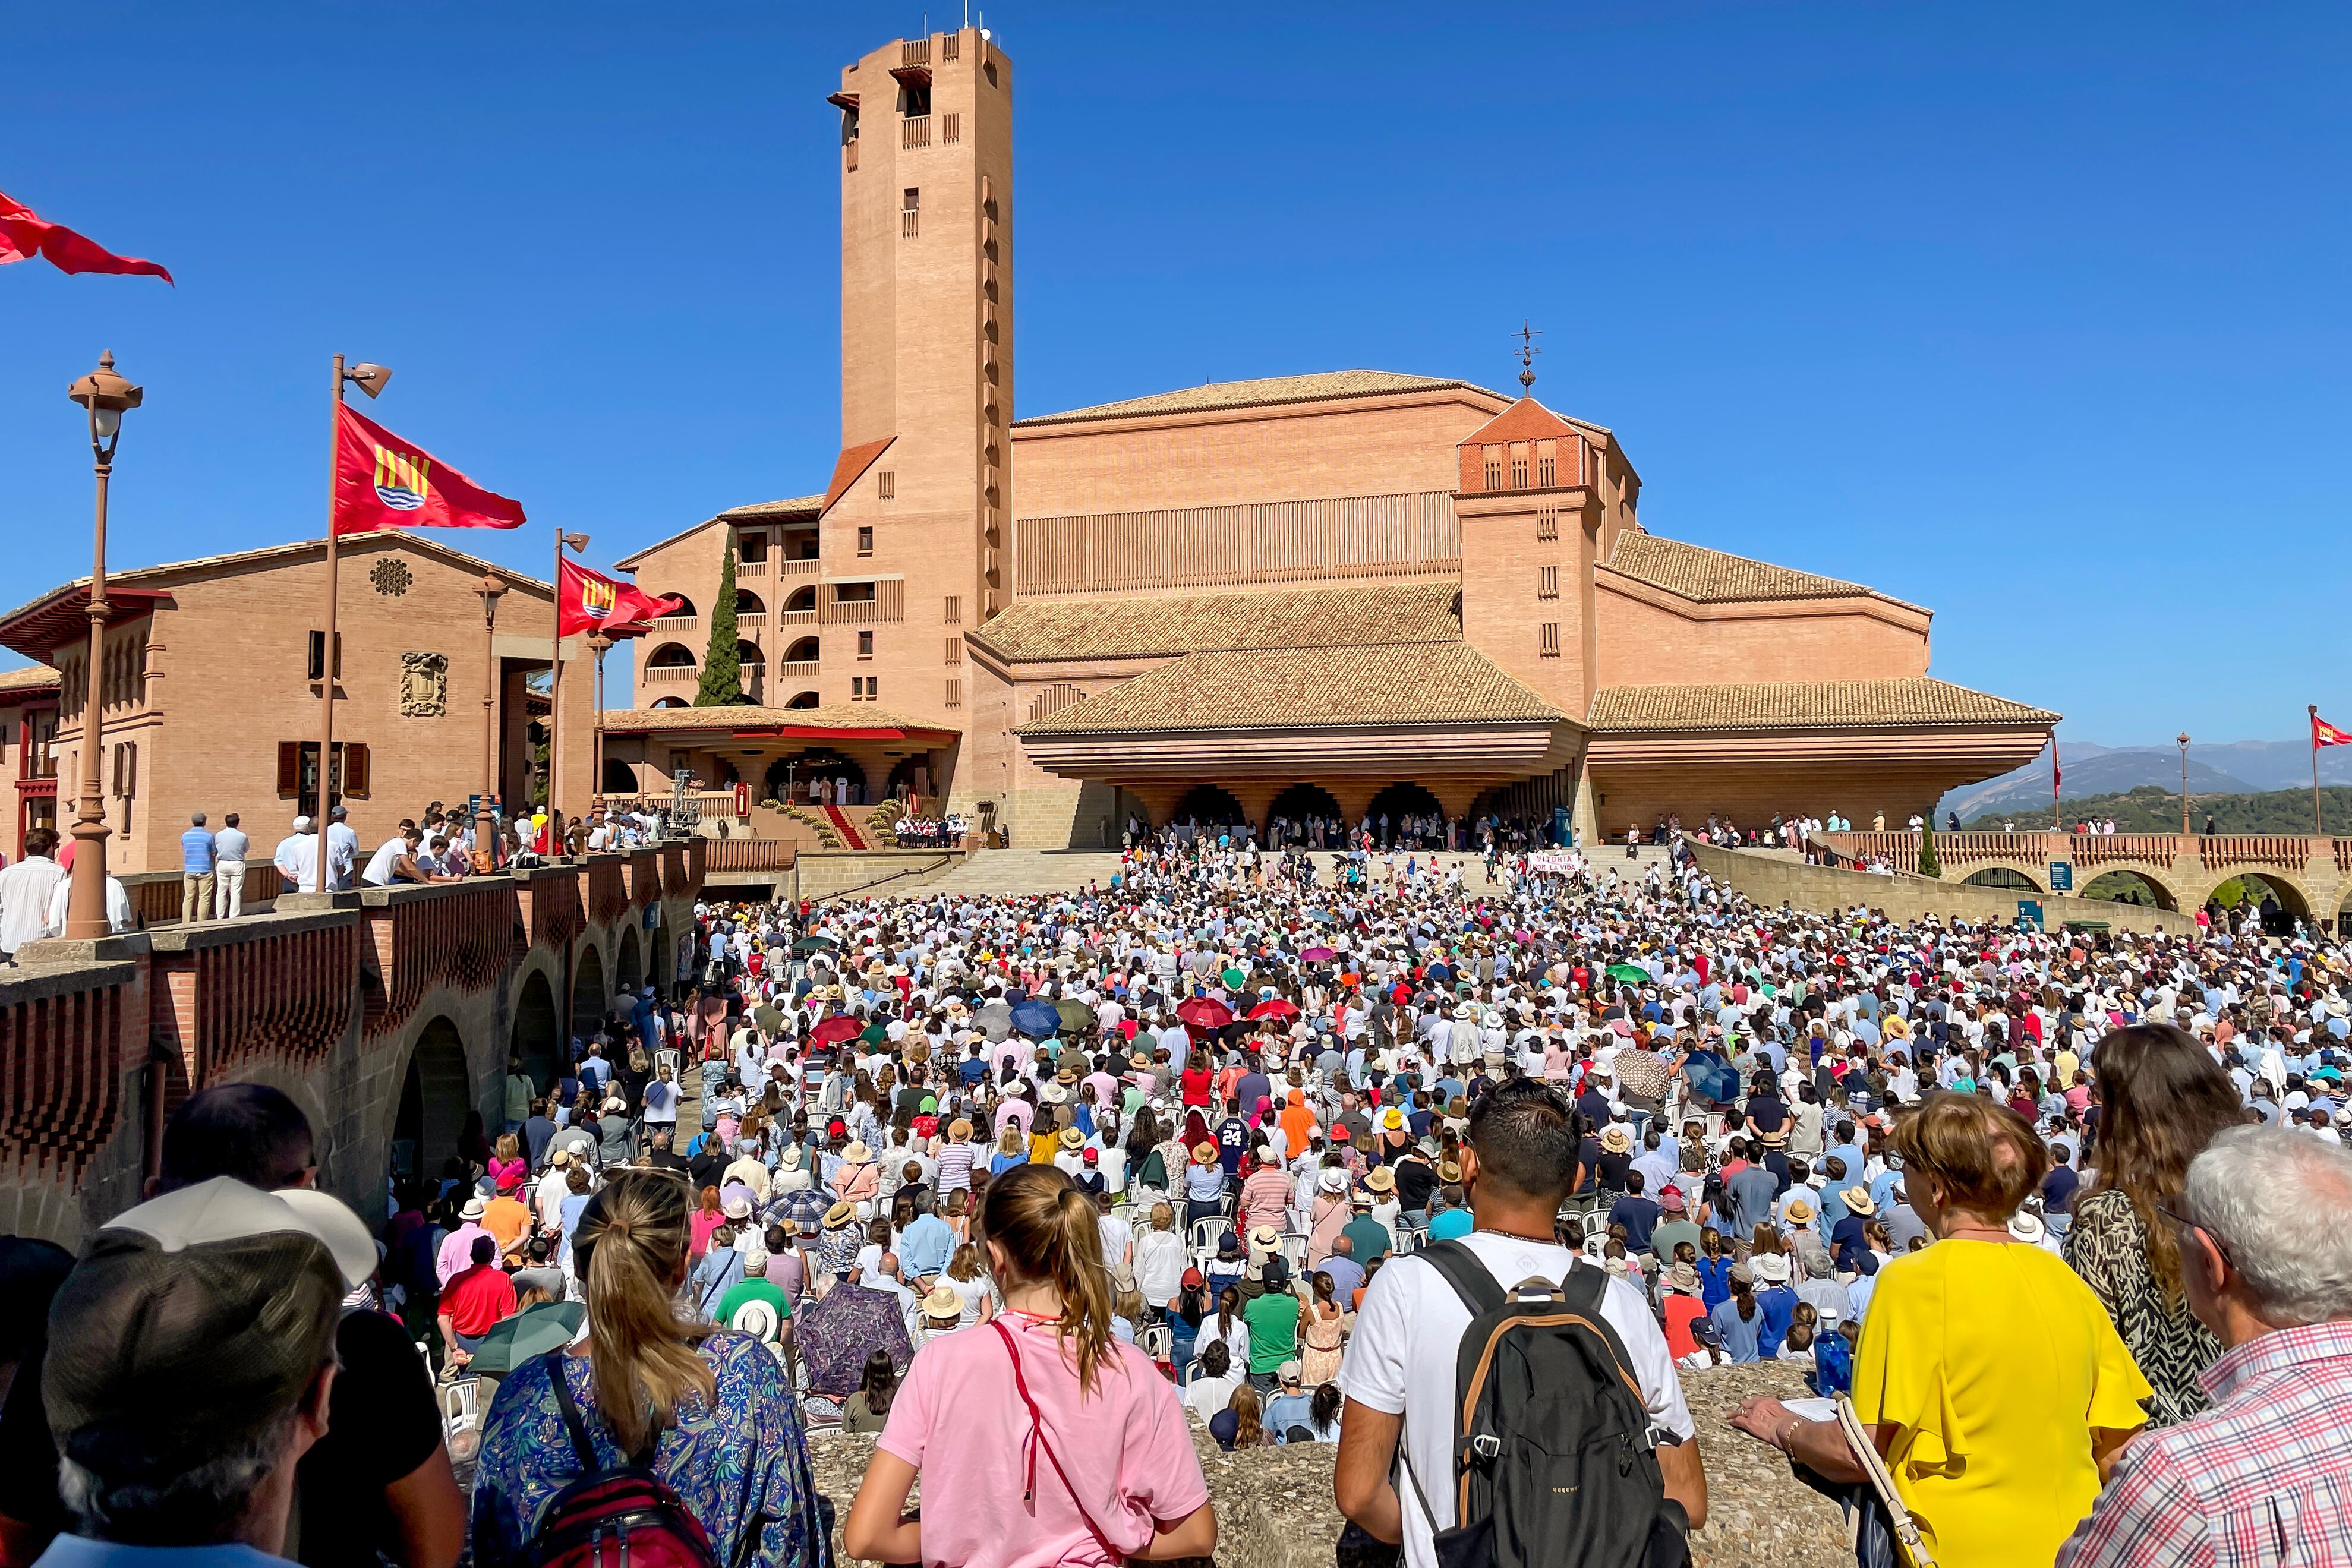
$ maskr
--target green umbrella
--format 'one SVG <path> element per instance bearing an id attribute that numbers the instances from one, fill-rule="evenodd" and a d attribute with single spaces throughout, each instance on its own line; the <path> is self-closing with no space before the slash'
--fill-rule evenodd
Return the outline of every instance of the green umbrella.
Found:
<path id="1" fill-rule="evenodd" d="M 835 939 L 820 935 L 812 935 L 799 939 L 793 944 L 792 951 L 796 954 L 803 954 L 831 951 L 838 946 Z"/>
<path id="2" fill-rule="evenodd" d="M 1092 1029 L 1096 1021 L 1094 1009 L 1086 1004 L 1072 998 L 1064 998 L 1053 1004 L 1060 1019 L 1063 1030 L 1077 1033 Z"/>
<path id="3" fill-rule="evenodd" d="M 568 1301 L 540 1302 L 492 1326 L 474 1355 L 467 1370 L 477 1374 L 507 1375 L 530 1359 L 563 1347 L 576 1338 L 585 1316 L 585 1303 Z"/>
<path id="4" fill-rule="evenodd" d="M 1651 982 L 1652 977 L 1648 971 L 1629 964 L 1621 963 L 1609 966 L 1604 972 L 1607 977 L 1635 985 L 1644 985 Z"/>

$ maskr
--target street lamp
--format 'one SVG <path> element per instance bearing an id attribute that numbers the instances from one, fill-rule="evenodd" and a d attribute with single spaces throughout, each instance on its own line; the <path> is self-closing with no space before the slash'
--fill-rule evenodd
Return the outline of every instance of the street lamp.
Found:
<path id="1" fill-rule="evenodd" d="M 101 791 L 101 718 L 103 700 L 103 635 L 110 607 L 106 597 L 106 546 L 110 477 L 124 412 L 141 405 L 143 392 L 116 373 L 110 351 L 103 351 L 97 370 L 70 384 L 68 397 L 86 410 L 96 482 L 93 567 L 89 594 L 87 684 L 80 745 L 81 795 L 73 833 L 76 843 L 65 936 L 71 938 L 98 938 L 109 934 L 106 892 L 106 841 L 110 836 Z"/>
<path id="2" fill-rule="evenodd" d="M 589 637 L 587 644 L 594 658 L 593 716 L 592 751 L 592 810 L 603 807 L 603 692 L 604 654 L 615 644 L 614 640 L 598 632 Z"/>
<path id="3" fill-rule="evenodd" d="M 324 554 L 326 590 L 320 671 L 321 715 L 317 771 L 317 846 L 314 891 L 324 894 L 332 888 L 330 847 L 334 768 L 334 706 L 339 676 L 338 641 L 338 543 L 336 505 L 344 385 L 355 385 L 372 401 L 380 396 L 394 374 L 388 367 L 364 361 L 347 367 L 346 355 L 333 355 L 331 375 L 330 501 Z"/>
<path id="4" fill-rule="evenodd" d="M 2179 748 L 2181 770 L 2181 788 L 2182 835 L 2185 839 L 2190 835 L 2190 810 L 2189 791 L 2187 750 L 2190 743 L 2190 737 L 2184 730 L 2176 738 Z"/>
<path id="5" fill-rule="evenodd" d="M 485 718 L 481 792 L 476 807 L 474 863 L 476 873 L 487 873 L 496 869 L 496 824 L 492 803 L 497 789 L 496 764 L 496 709 L 499 668 L 495 648 L 495 622 L 499 598 L 507 591 L 504 581 L 494 572 L 487 572 L 474 590 L 484 601 L 486 638 Z"/>

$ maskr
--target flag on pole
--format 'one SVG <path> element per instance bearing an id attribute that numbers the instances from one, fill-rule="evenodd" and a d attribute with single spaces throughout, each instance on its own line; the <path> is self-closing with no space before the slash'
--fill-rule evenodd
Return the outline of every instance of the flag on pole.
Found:
<path id="1" fill-rule="evenodd" d="M 2337 727 L 2318 717 L 2315 713 L 2311 716 L 2312 737 L 2311 743 L 2314 748 L 2339 745 L 2352 745 L 2352 732 Z"/>
<path id="2" fill-rule="evenodd" d="M 64 273 L 76 274 L 89 272 L 155 276 L 173 284 L 170 272 L 159 263 L 113 254 L 74 230 L 39 218 L 31 209 L 0 193 L 0 266 L 41 256 Z"/>
<path id="3" fill-rule="evenodd" d="M 339 406 L 333 532 L 338 536 L 395 528 L 429 527 L 512 528 L 527 520 L 519 502 L 478 487 L 464 475 L 382 427 L 347 405 Z"/>
<path id="4" fill-rule="evenodd" d="M 652 629 L 645 622 L 682 610 L 685 601 L 677 597 L 654 598 L 630 583 L 609 578 L 574 563 L 567 558 L 560 562 L 558 598 L 561 635 L 567 637 L 595 631 L 615 639 L 644 634 Z"/>

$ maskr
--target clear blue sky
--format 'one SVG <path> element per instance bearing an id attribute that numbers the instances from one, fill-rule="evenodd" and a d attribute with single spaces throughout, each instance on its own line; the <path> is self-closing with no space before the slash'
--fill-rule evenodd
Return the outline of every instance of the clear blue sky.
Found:
<path id="1" fill-rule="evenodd" d="M 2066 712 L 2065 734 L 2106 743 L 2294 736 L 2306 701 L 2352 723 L 2341 604 L 2347 568 L 2347 230 L 2352 15 L 2336 6 L 1643 4 L 1576 6 L 992 5 L 986 18 L 1017 65 L 1018 413 L 1036 413 L 1213 380 L 1363 365 L 1509 384 L 1507 334 L 1527 316 L 1544 330 L 1539 396 L 1616 429 L 1645 479 L 1642 517 L 1657 532 L 1864 582 L 1937 609 L 1934 674 Z M 12 604 L 88 568 L 88 454 L 63 388 L 107 346 L 149 393 L 122 448 L 112 559 L 128 566 L 315 536 L 324 507 L 326 360 L 336 350 L 393 364 L 398 380 L 371 413 L 531 510 L 525 535 L 457 539 L 543 575 L 550 522 L 592 532 L 604 562 L 729 505 L 821 489 L 837 443 L 836 72 L 863 50 L 923 26 L 919 5 L 224 4 L 13 9 L 0 112 L 0 189 L 121 250 L 166 261 L 181 285 L 0 268 L 0 599 Z"/>

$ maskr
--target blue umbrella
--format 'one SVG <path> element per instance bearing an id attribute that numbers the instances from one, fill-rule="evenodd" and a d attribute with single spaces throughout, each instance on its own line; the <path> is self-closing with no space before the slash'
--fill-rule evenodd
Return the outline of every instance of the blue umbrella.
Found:
<path id="1" fill-rule="evenodd" d="M 1036 1039 L 1049 1039 L 1057 1034 L 1063 1020 L 1054 1005 L 1030 998 L 1012 1009 L 1010 1022 L 1014 1030 Z"/>

